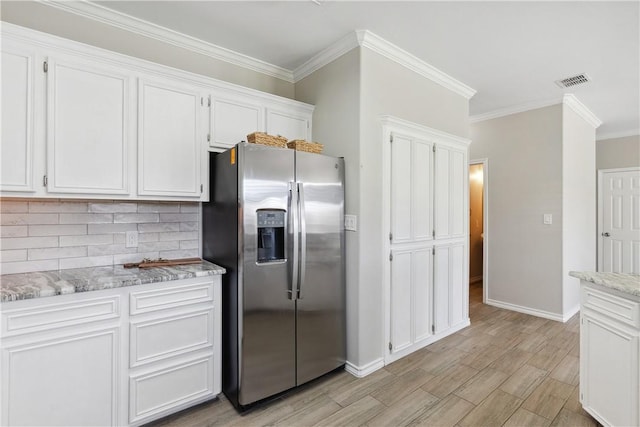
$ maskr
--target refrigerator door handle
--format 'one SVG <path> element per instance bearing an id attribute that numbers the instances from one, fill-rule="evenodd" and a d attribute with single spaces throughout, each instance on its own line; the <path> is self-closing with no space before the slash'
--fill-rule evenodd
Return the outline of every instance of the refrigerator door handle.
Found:
<path id="1" fill-rule="evenodd" d="M 302 291 L 304 286 L 306 271 L 306 226 L 305 207 L 304 186 L 302 182 L 297 183 L 298 189 L 299 218 L 300 238 L 300 257 L 299 276 L 297 298 L 302 300 Z"/>
<path id="2" fill-rule="evenodd" d="M 294 301 L 297 297 L 298 281 L 298 269 L 299 265 L 298 256 L 298 205 L 297 188 L 294 189 L 294 182 L 289 182 L 289 190 L 288 205 L 287 209 L 288 213 L 288 230 L 287 232 L 290 244 L 289 246 L 291 253 L 289 260 L 291 268 L 291 274 L 288 285 L 288 298 Z"/>

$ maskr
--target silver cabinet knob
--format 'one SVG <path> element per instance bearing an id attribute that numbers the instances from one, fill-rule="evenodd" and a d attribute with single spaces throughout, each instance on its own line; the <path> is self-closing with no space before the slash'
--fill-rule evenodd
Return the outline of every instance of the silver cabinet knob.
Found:
<path id="1" fill-rule="evenodd" d="M 610 233 L 608 232 L 603 232 L 601 235 L 605 237 L 610 237 Z"/>

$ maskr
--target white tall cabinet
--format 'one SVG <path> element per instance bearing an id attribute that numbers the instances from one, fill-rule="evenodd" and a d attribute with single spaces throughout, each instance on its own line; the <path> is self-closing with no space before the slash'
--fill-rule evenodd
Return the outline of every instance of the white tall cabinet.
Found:
<path id="1" fill-rule="evenodd" d="M 466 213 L 468 208 L 467 160 L 468 140 L 398 119 L 388 117 L 383 120 L 384 154 L 383 182 L 390 184 L 383 191 L 384 222 L 389 227 L 384 246 L 385 261 L 386 331 L 388 347 L 384 362 L 389 363 L 431 343 L 468 325 L 468 245 Z"/>

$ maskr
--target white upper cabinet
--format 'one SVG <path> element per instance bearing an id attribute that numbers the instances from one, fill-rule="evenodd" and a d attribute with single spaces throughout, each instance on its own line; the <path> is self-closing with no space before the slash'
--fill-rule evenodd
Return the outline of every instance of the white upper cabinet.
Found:
<path id="1" fill-rule="evenodd" d="M 140 78 L 138 97 L 138 195 L 154 196 L 200 197 L 204 182 L 201 172 L 201 160 L 204 155 L 203 148 L 206 148 L 203 129 L 203 118 L 209 110 L 204 101 L 208 96 L 200 88 L 165 79 L 145 78 Z"/>
<path id="2" fill-rule="evenodd" d="M 468 219 L 468 214 L 466 209 L 468 189 L 468 173 L 467 150 L 450 146 L 437 144 L 435 151 L 434 184 L 435 224 L 435 239 L 464 237 L 466 233 L 466 223 Z"/>
<path id="3" fill-rule="evenodd" d="M 267 134 L 284 136 L 289 140 L 311 140 L 311 115 L 299 111 L 286 109 L 279 107 L 267 107 L 266 130 Z"/>
<path id="4" fill-rule="evenodd" d="M 264 128 L 264 107 L 258 103 L 247 99 L 230 95 L 214 95 L 212 101 L 213 116 L 210 143 L 210 147 L 225 149 L 233 146 L 239 142 L 247 140 L 247 135 L 256 131 L 262 131 Z"/>
<path id="5" fill-rule="evenodd" d="M 93 61 L 86 61 L 79 58 L 49 57 L 47 77 L 47 165 L 48 191 L 58 193 L 107 194 L 121 195 L 129 193 L 128 165 L 132 115 L 130 110 L 132 105 L 131 92 L 132 78 L 122 70 Z"/>
<path id="6" fill-rule="evenodd" d="M 1 67 L 2 103 L 0 197 L 80 198 L 208 201 L 209 167 L 208 151 L 222 151 L 246 139 L 248 134 L 257 131 L 283 135 L 289 139 L 311 139 L 311 125 L 313 106 L 277 96 L 52 36 L 4 22 L 1 30 L 2 50 Z"/>
<path id="7" fill-rule="evenodd" d="M 35 52 L 24 46 L 16 45 L 4 40 L 2 44 L 1 75 L 2 96 L 0 190 L 5 191 L 19 191 L 30 192 L 34 191 L 33 182 L 33 163 L 34 121 L 34 80 Z"/>

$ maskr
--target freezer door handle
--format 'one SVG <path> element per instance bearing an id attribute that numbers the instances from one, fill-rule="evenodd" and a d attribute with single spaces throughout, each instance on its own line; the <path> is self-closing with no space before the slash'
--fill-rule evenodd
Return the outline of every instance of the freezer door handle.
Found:
<path id="1" fill-rule="evenodd" d="M 302 182 L 297 183 L 298 189 L 299 218 L 300 236 L 300 259 L 298 289 L 297 298 L 302 300 L 302 292 L 305 283 L 306 267 L 306 226 L 305 207 L 304 186 Z"/>
<path id="2" fill-rule="evenodd" d="M 299 264 L 298 259 L 298 206 L 297 188 L 294 188 L 294 182 L 289 182 L 289 192 L 287 212 L 288 222 L 288 235 L 289 243 L 288 247 L 291 252 L 289 257 L 291 269 L 290 270 L 290 276 L 288 286 L 288 299 L 295 300 L 297 296 L 298 280 L 298 268 Z"/>

